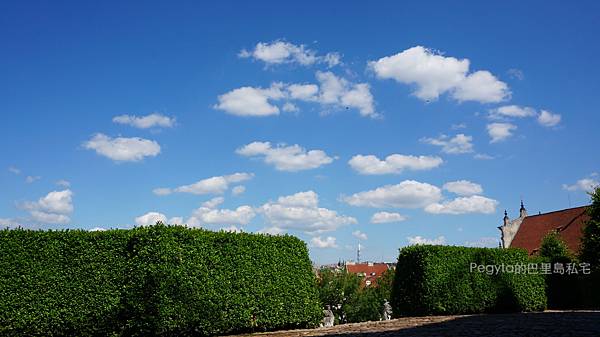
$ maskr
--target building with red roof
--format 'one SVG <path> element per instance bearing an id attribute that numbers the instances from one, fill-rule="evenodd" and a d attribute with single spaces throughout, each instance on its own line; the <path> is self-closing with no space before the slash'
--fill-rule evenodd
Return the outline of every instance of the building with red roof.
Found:
<path id="1" fill-rule="evenodd" d="M 362 278 L 362 285 L 367 287 L 377 285 L 377 279 L 385 272 L 390 269 L 387 263 L 374 263 L 370 262 L 366 263 L 360 263 L 346 262 L 346 268 L 347 272 L 355 274 Z"/>
<path id="2" fill-rule="evenodd" d="M 501 244 L 503 248 L 513 247 L 526 249 L 530 255 L 534 255 L 538 253 L 543 239 L 546 235 L 552 232 L 556 232 L 564 241 L 572 253 L 578 253 L 580 249 L 580 243 L 582 235 L 582 231 L 585 224 L 589 219 L 587 212 L 588 206 L 584 206 L 572 208 L 541 214 L 529 216 L 522 202 L 521 203 L 520 213 L 518 218 L 510 220 L 505 210 L 504 222 L 502 226 L 498 227 L 501 232 Z"/>

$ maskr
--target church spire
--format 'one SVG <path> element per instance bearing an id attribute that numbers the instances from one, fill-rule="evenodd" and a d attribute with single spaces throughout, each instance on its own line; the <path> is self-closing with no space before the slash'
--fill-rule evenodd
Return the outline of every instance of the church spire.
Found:
<path id="1" fill-rule="evenodd" d="M 520 218 L 523 218 L 527 216 L 527 211 L 524 206 L 523 201 L 521 198 L 520 213 Z"/>
<path id="2" fill-rule="evenodd" d="M 507 214 L 506 208 L 504 212 L 504 217 L 503 219 L 504 225 L 508 225 L 510 219 L 509 218 Z"/>

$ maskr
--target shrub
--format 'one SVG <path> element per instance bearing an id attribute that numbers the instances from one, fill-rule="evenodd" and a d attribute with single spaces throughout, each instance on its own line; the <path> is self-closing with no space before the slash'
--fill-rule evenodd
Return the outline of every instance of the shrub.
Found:
<path id="1" fill-rule="evenodd" d="M 321 320 L 321 313 L 307 249 L 304 243 L 295 237 L 215 232 L 159 224 L 149 227 L 101 232 L 69 231 L 50 232 L 17 230 L 0 230 L 0 335 L 61 335 L 104 336 L 109 335 L 166 336 L 175 335 L 188 336 L 314 326 Z"/>
<path id="2" fill-rule="evenodd" d="M 500 249 L 418 245 L 404 248 L 400 251 L 393 285 L 391 302 L 394 316 L 415 315 L 454 314 L 543 310 L 546 306 L 545 283 L 542 275 L 523 273 L 506 273 L 488 274 L 471 269 L 471 264 L 480 265 L 528 265 L 529 261 L 526 251 L 518 249 Z"/>
<path id="3" fill-rule="evenodd" d="M 121 299 L 121 291 L 125 281 L 126 255 L 125 249 L 129 236 L 129 231 L 115 230 L 106 232 L 66 231 L 35 231 L 16 229 L 18 230 L 0 230 L 0 335 L 5 336 L 108 335 L 119 325 L 118 316 Z"/>
<path id="4" fill-rule="evenodd" d="M 583 291 L 583 306 L 597 309 L 600 308 L 600 287 L 597 286 L 600 284 L 600 187 L 596 187 L 590 194 L 592 202 L 587 211 L 590 218 L 585 225 L 583 229 L 583 233 L 581 241 L 581 250 L 579 258 L 581 262 L 590 263 L 592 272 L 588 275 L 581 277 L 581 288 Z"/>
<path id="5" fill-rule="evenodd" d="M 570 309 L 580 307 L 582 299 L 581 286 L 582 277 L 578 275 L 552 273 L 545 276 L 546 280 L 546 292 L 548 300 L 548 307 L 552 309 Z M 569 251 L 566 244 L 556 232 L 551 232 L 544 237 L 541 244 L 539 256 L 542 261 L 546 263 L 550 263 L 553 267 L 555 263 L 560 263 L 564 264 L 576 262 Z"/>

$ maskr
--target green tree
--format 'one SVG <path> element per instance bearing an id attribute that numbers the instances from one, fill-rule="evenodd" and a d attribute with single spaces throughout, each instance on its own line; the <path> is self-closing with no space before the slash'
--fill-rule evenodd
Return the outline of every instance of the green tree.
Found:
<path id="1" fill-rule="evenodd" d="M 318 285 L 319 296 L 323 307 L 326 308 L 328 305 L 334 313 L 336 319 L 336 323 L 347 323 L 347 316 L 344 310 L 344 308 L 348 309 L 347 302 L 356 297 L 356 294 L 360 287 L 361 279 L 356 275 L 348 272 L 344 270 L 340 271 L 336 271 L 329 269 L 322 269 L 319 274 Z"/>
<path id="2" fill-rule="evenodd" d="M 370 321 L 376 321 L 380 320 L 381 316 L 382 300 L 378 291 L 378 287 L 367 287 L 360 289 L 352 295 L 342 308 L 347 318 L 348 322 L 352 323 Z"/>
<path id="3" fill-rule="evenodd" d="M 583 302 L 584 306 L 592 308 L 600 308 L 600 289 L 597 284 L 600 284 L 600 185 L 590 194 L 592 202 L 587 211 L 590 218 L 585 225 L 583 229 L 583 234 L 581 244 L 580 261 L 584 263 L 589 263 L 591 267 L 591 275 L 584 275 L 581 282 L 583 291 Z"/>
<path id="4" fill-rule="evenodd" d="M 543 258 L 552 263 L 560 262 L 561 263 L 567 263 L 572 262 L 573 258 L 566 244 L 559 235 L 555 232 L 551 232 L 544 237 L 541 244 L 539 256 Z"/>
<path id="5" fill-rule="evenodd" d="M 588 209 L 589 220 L 584 227 L 581 243 L 581 247 L 580 260 L 583 262 L 590 263 L 592 268 L 597 272 L 599 271 L 600 267 L 600 187 L 596 187 L 594 191 L 590 194 L 592 203 Z"/>

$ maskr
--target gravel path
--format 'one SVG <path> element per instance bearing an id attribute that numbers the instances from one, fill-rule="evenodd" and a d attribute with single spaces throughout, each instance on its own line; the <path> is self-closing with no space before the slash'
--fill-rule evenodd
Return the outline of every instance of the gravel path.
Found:
<path id="1" fill-rule="evenodd" d="M 589 336 L 600 337 L 600 311 L 549 311 L 541 313 L 529 313 L 482 315 L 411 317 L 400 318 L 388 321 L 346 324 L 327 328 L 283 331 L 242 335 L 236 337 L 306 337 L 310 336 L 369 337 L 416 336 L 468 336 L 488 336 L 492 337 L 507 336 L 535 337 L 542 336 L 563 336 L 584 337 Z"/>

